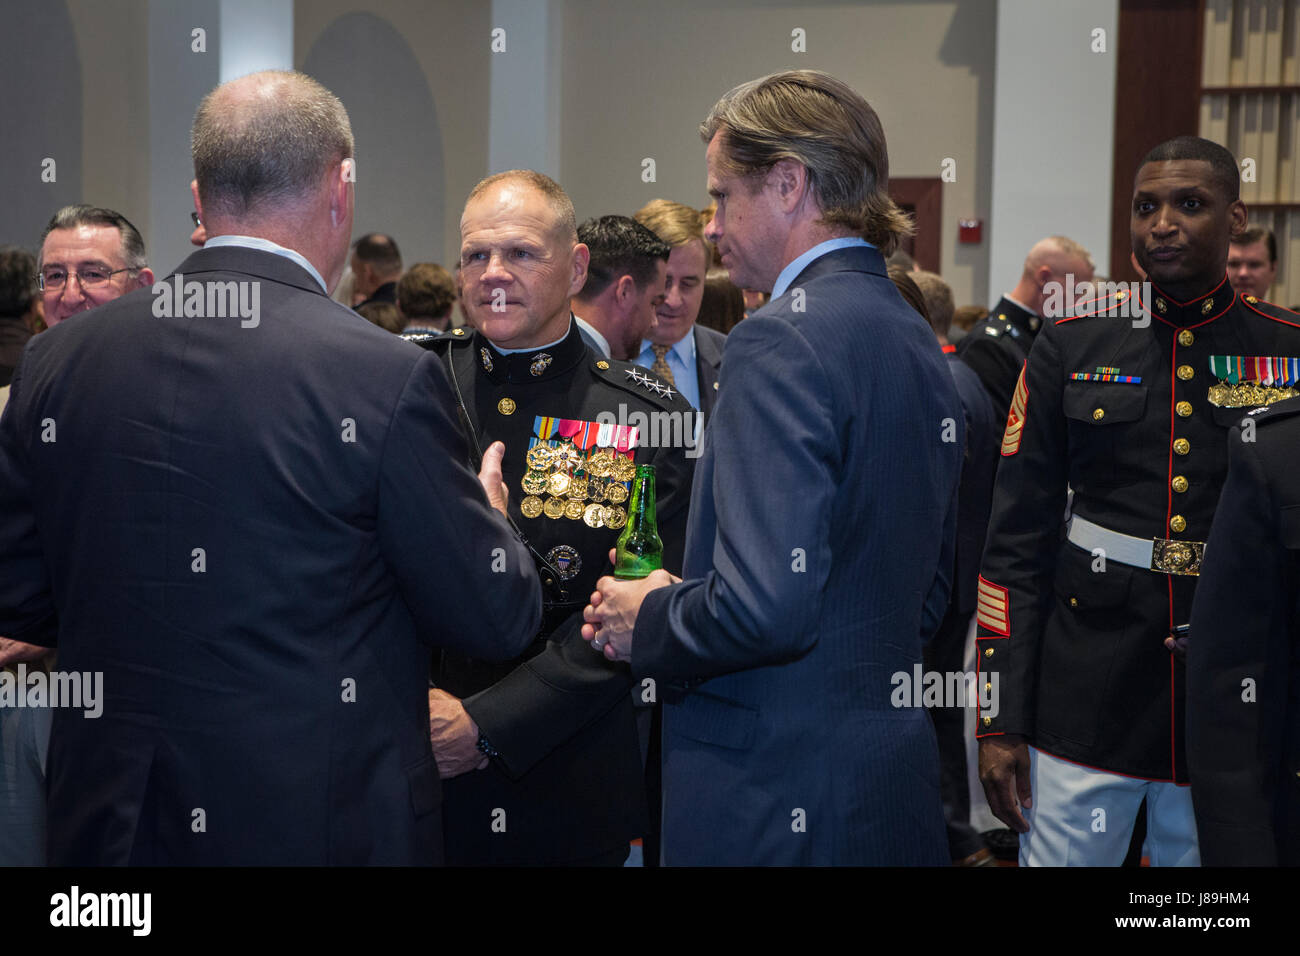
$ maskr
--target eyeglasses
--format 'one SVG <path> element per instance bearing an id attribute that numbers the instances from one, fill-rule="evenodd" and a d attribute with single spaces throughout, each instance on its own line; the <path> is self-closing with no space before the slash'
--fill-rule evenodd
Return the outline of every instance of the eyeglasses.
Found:
<path id="1" fill-rule="evenodd" d="M 75 276 L 83 289 L 101 286 L 109 281 L 113 275 L 122 272 L 138 272 L 139 270 L 128 267 L 114 270 L 110 270 L 107 266 L 90 266 L 79 271 L 75 270 L 71 271 L 55 268 L 43 270 L 36 277 L 38 288 L 42 291 L 62 289 L 70 277 Z"/>

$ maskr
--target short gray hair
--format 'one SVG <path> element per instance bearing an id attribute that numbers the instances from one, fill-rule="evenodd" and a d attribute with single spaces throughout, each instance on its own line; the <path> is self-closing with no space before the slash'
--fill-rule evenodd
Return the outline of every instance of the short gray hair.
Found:
<path id="1" fill-rule="evenodd" d="M 83 226 L 104 226 L 118 229 L 121 239 L 121 249 L 126 268 L 135 271 L 144 270 L 148 265 L 144 241 L 138 229 L 120 213 L 110 209 L 82 204 L 63 206 L 51 218 L 41 234 L 40 241 L 41 252 L 37 264 L 38 271 L 43 265 L 43 243 L 50 233 L 57 230 L 77 228 Z"/>
<path id="2" fill-rule="evenodd" d="M 493 187 L 503 182 L 520 182 L 540 193 L 545 197 L 555 216 L 555 229 L 569 241 L 577 242 L 577 223 L 575 209 L 569 196 L 557 182 L 548 176 L 535 170 L 513 169 L 492 175 L 480 181 L 471 191 L 466 201 L 466 205 Z"/>
<path id="3" fill-rule="evenodd" d="M 331 166 L 354 155 L 354 141 L 347 112 L 338 98 L 313 78 L 298 72 L 267 70 L 231 82 L 245 84 L 251 80 L 271 89 L 274 94 L 230 102 L 227 83 L 212 90 L 199 104 L 192 130 L 192 152 L 201 205 L 206 209 L 240 219 L 260 205 L 280 206 L 306 197 Z"/>

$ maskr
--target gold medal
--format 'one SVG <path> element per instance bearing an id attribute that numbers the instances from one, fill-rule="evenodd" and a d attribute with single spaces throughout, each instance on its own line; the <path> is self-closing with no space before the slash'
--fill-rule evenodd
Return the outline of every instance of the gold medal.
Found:
<path id="1" fill-rule="evenodd" d="M 595 530 L 604 526 L 604 507 L 598 504 L 593 503 L 587 505 L 584 510 L 583 517 L 584 523 Z"/>
<path id="2" fill-rule="evenodd" d="M 561 496 L 565 494 L 569 487 L 570 483 L 570 478 L 566 472 L 552 472 L 548 479 L 548 489 L 552 495 Z"/>
<path id="3" fill-rule="evenodd" d="M 582 500 L 577 500 L 571 499 L 564 505 L 564 516 L 570 519 L 577 520 L 584 518 L 584 506 Z"/>
<path id="4" fill-rule="evenodd" d="M 543 511 L 547 518 L 558 519 L 564 514 L 565 504 L 560 498 L 550 497 L 544 501 Z"/>
<path id="5" fill-rule="evenodd" d="M 521 513 L 528 518 L 535 518 L 541 514 L 543 510 L 543 504 L 541 499 L 535 495 L 529 495 L 521 500 L 520 506 Z"/>
<path id="6" fill-rule="evenodd" d="M 599 477 L 606 478 L 612 474 L 613 454 L 609 449 L 600 449 L 591 456 L 588 466 L 589 473 Z"/>
<path id="7" fill-rule="evenodd" d="M 618 481 L 623 482 L 628 481 L 635 477 L 636 470 L 633 461 L 629 458 L 619 456 L 615 460 L 613 470 L 613 477 Z"/>
<path id="8" fill-rule="evenodd" d="M 588 488 L 588 480 L 584 477 L 576 477 L 571 479 L 567 494 L 568 497 L 573 500 L 582 501 L 587 498 Z"/>
<path id="9" fill-rule="evenodd" d="M 622 507 L 616 506 L 605 508 L 603 515 L 605 524 L 609 528 L 617 530 L 621 528 L 625 525 L 627 518 L 627 513 Z"/>
<path id="10" fill-rule="evenodd" d="M 522 480 L 521 484 L 524 491 L 530 495 L 538 495 L 544 492 L 548 485 L 547 475 L 539 471 L 529 471 Z"/>
<path id="11" fill-rule="evenodd" d="M 606 490 L 606 494 L 610 502 L 614 504 L 620 504 L 627 499 L 629 493 L 626 485 L 619 483 L 610 483 Z"/>
<path id="12" fill-rule="evenodd" d="M 597 502 L 604 500 L 605 494 L 606 482 L 594 477 L 589 479 L 587 494 L 590 500 Z"/>
<path id="13" fill-rule="evenodd" d="M 550 466 L 552 458 L 549 446 L 543 444 L 539 444 L 532 447 L 528 452 L 526 457 L 528 466 L 533 469 L 544 470 Z"/>

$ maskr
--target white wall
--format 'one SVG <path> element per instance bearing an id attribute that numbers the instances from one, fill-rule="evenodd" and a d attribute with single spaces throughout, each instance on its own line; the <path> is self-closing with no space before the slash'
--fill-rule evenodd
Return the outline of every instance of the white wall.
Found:
<path id="1" fill-rule="evenodd" d="M 988 245 L 957 246 L 957 221 L 961 218 L 988 218 L 996 6 L 991 0 L 845 0 L 821 3 L 721 0 L 564 0 L 561 182 L 573 197 L 580 218 L 614 212 L 629 214 L 651 198 L 665 197 L 696 206 L 706 205 L 704 152 L 696 127 L 718 97 L 738 83 L 779 70 L 805 68 L 830 71 L 858 90 L 880 115 L 888 142 L 892 176 L 940 176 L 943 158 L 956 159 L 957 180 L 944 185 L 940 267 L 960 304 L 987 300 Z M 641 182 L 642 160 L 656 160 L 656 183 Z M 792 51 L 794 29 L 804 30 L 806 52 Z"/>

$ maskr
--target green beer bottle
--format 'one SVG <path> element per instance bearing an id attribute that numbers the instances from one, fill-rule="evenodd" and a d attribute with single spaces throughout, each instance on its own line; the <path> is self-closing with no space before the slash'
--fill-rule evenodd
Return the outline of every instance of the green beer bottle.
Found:
<path id="1" fill-rule="evenodd" d="M 663 543 L 657 532 L 655 501 L 655 477 L 653 465 L 637 465 L 629 503 L 627 522 L 616 544 L 616 560 L 614 574 L 616 579 L 640 579 L 663 567 Z"/>

